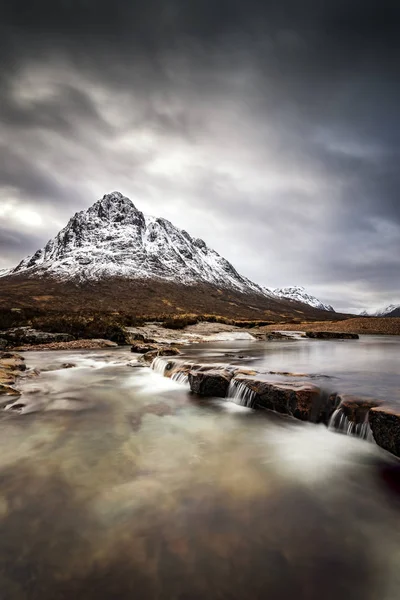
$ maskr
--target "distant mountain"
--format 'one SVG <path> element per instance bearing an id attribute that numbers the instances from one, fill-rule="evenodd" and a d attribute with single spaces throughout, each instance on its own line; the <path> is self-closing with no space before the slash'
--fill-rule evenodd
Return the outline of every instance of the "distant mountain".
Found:
<path id="1" fill-rule="evenodd" d="M 239 274 L 228 261 L 206 245 L 202 239 L 194 238 L 165 219 L 144 215 L 131 200 L 117 191 L 104 196 L 89 208 L 74 215 L 63 229 L 41 249 L 21 261 L 18 266 L 2 277 L 0 288 L 0 307 L 30 307 L 60 311 L 102 310 L 152 316 L 190 312 L 202 314 L 218 314 L 235 318 L 246 318 L 276 321 L 289 318 L 302 320 L 328 318 L 326 306 L 302 291 L 289 299 L 262 287 Z"/>
<path id="2" fill-rule="evenodd" d="M 0 278 L 3 277 L 4 277 L 10 273 L 12 269 L 6 269 L 2 268 L 4 269 L 0 269 Z"/>
<path id="3" fill-rule="evenodd" d="M 334 308 L 330 305 L 325 304 L 315 297 L 307 293 L 304 287 L 298 286 L 293 286 L 291 287 L 277 288 L 271 291 L 278 297 L 287 299 L 306 304 L 314 308 L 331 312 L 335 312 Z"/>
<path id="4" fill-rule="evenodd" d="M 360 314 L 360 316 L 364 316 L 385 317 L 400 317 L 400 304 L 396 305 L 392 304 L 384 308 L 380 309 L 375 312 L 371 313 L 364 311 Z"/>

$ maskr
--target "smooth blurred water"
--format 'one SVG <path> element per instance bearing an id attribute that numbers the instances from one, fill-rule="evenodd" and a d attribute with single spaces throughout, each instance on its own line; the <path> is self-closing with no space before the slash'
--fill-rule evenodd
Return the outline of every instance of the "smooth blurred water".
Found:
<path id="1" fill-rule="evenodd" d="M 22 384 L 23 400 L 38 411 L 26 414 L 0 413 L 0 600 L 116 599 L 199 600 L 204 598 L 293 600 L 397 600 L 400 596 L 400 498 L 398 494 L 398 462 L 371 443 L 329 432 L 327 428 L 255 412 L 224 401 L 196 399 L 183 386 L 146 368 L 139 368 L 128 348 L 90 352 L 26 352 L 28 366 L 51 370 L 63 363 L 75 363 L 75 368 L 47 371 Z M 241 362 L 246 359 L 222 356 L 227 352 L 252 354 L 247 363 L 275 370 L 305 370 L 339 377 L 340 384 L 365 369 L 360 381 L 370 394 L 368 370 L 378 361 L 395 378 L 392 353 L 398 352 L 398 341 L 387 338 L 377 340 L 377 346 L 368 338 L 360 344 L 312 341 L 281 343 L 222 342 L 188 348 L 187 356 Z"/>

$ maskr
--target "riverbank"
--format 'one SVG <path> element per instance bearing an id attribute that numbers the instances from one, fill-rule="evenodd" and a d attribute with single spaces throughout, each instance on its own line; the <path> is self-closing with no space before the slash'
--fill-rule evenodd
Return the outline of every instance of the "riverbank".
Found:
<path id="1" fill-rule="evenodd" d="M 400 335 L 400 318 L 360 317 L 357 317 L 339 321 L 304 322 L 298 323 L 282 323 L 260 327 L 258 331 L 271 331 L 275 330 L 288 331 L 306 331 L 321 332 L 325 331 L 346 332 L 369 335 Z"/>

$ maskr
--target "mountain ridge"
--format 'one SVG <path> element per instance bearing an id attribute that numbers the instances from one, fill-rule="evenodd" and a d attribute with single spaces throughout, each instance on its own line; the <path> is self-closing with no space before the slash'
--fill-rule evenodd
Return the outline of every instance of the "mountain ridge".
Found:
<path id="1" fill-rule="evenodd" d="M 159 315 L 193 312 L 200 314 L 217 314 L 236 317 L 278 320 L 292 318 L 299 320 L 341 318 L 333 313 L 297 300 L 284 298 L 240 275 L 232 265 L 200 239 L 194 238 L 165 219 L 144 215 L 131 200 L 118 191 L 104 196 L 87 209 L 76 213 L 59 233 L 31 256 L 26 257 L 13 269 L 1 278 L 0 295 L 0 308 L 40 307 L 45 310 L 61 310 L 127 311 L 132 314 Z"/>
<path id="2" fill-rule="evenodd" d="M 258 285 L 240 275 L 230 263 L 198 238 L 192 238 L 186 231 L 178 229 L 169 220 L 146 215 L 137 209 L 131 200 L 118 192 L 107 194 L 88 209 L 75 214 L 64 228 L 42 248 L 33 255 L 22 260 L 12 272 L 39 275 L 49 274 L 61 279 L 96 280 L 108 277 L 121 277 L 141 279 L 150 279 L 157 278 L 188 284 L 203 282 L 232 288 L 244 292 L 248 291 L 269 295 Z"/>
<path id="3" fill-rule="evenodd" d="M 373 312 L 363 311 L 359 316 L 376 317 L 400 317 L 400 304 L 396 305 L 395 304 L 391 304 L 383 308 Z"/>
<path id="4" fill-rule="evenodd" d="M 312 295 L 306 292 L 305 288 L 301 286 L 289 286 L 291 287 L 277 288 L 273 289 L 272 291 L 276 296 L 299 302 L 302 302 L 316 308 L 330 312 L 335 312 L 334 308 L 330 305 L 322 303 L 319 299 Z"/>

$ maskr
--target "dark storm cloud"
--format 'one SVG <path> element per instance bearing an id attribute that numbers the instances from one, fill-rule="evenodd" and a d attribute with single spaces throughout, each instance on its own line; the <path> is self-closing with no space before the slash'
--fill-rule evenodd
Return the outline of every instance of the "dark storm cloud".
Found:
<path id="1" fill-rule="evenodd" d="M 397 71 L 400 60 L 400 6 L 392 2 L 347 1 L 343 0 L 292 2 L 181 0 L 113 3 L 78 0 L 30 2 L 18 0 L 3 7 L 0 22 L 1 69 L 0 73 L 1 111 L 0 215 L 7 231 L 14 235 L 26 211 L 36 206 L 41 218 L 34 235 L 45 242 L 75 210 L 82 209 L 110 189 L 121 189 L 145 211 L 164 216 L 207 241 L 248 276 L 264 285 L 302 284 L 343 310 L 400 300 L 398 281 L 400 238 L 399 165 L 400 135 L 400 84 Z M 4 266 L 14 254 L 10 251 L 0 260 Z M 15 262 L 21 258 L 16 245 Z M 37 249 L 26 243 L 27 252 Z"/>

